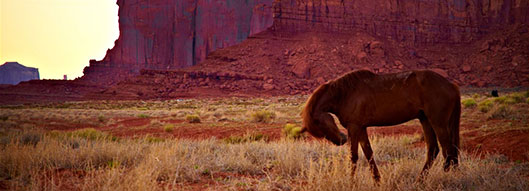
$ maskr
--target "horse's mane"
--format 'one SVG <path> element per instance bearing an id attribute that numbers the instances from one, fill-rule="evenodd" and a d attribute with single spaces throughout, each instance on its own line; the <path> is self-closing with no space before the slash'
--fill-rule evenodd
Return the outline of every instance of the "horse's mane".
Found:
<path id="1" fill-rule="evenodd" d="M 324 95 L 329 95 L 330 97 L 343 96 L 352 88 L 358 83 L 364 82 L 364 80 L 369 79 L 377 75 L 370 71 L 364 70 L 359 70 L 348 73 L 336 79 L 324 84 L 319 86 L 309 98 L 305 105 L 305 108 L 302 110 L 301 115 L 303 119 L 303 124 L 304 130 L 308 130 L 313 136 L 317 137 L 321 137 L 323 136 L 319 130 L 315 129 L 314 125 L 313 116 L 314 111 L 317 103 Z"/>

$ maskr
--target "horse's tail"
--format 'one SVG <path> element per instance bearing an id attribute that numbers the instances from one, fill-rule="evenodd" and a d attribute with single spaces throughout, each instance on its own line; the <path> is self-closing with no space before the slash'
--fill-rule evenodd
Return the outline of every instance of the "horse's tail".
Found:
<path id="1" fill-rule="evenodd" d="M 301 131 L 302 133 L 306 131 L 307 131 L 312 135 L 316 137 L 323 137 L 324 135 L 323 133 L 313 126 L 314 124 L 313 113 L 315 109 L 317 103 L 320 98 L 326 93 L 328 86 L 327 84 L 322 84 L 324 85 L 319 86 L 309 98 L 305 105 L 304 109 L 302 110 L 301 115 L 303 119 L 302 129 Z"/>
<path id="2" fill-rule="evenodd" d="M 460 96 L 459 89 L 457 89 L 457 97 L 455 105 L 453 108 L 449 121 L 449 130 L 450 138 L 452 146 L 454 146 L 456 150 L 454 151 L 456 155 L 457 154 L 459 149 L 460 149 L 460 137 L 459 133 L 460 127 L 460 119 L 461 109 Z"/>

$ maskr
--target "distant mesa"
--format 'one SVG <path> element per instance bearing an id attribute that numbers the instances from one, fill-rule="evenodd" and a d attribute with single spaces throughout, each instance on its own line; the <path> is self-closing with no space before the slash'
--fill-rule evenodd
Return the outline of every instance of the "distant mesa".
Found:
<path id="1" fill-rule="evenodd" d="M 27 81 L 36 79 L 40 79 L 39 76 L 39 72 L 37 68 L 23 66 L 17 62 L 7 62 L 2 65 L 0 65 L 0 84 L 10 84 L 15 85 L 22 81 Z"/>

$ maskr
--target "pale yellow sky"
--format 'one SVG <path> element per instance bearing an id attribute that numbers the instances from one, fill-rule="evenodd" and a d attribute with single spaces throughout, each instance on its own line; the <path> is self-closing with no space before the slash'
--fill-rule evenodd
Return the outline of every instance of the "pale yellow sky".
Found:
<path id="1" fill-rule="evenodd" d="M 119 35 L 118 22 L 118 7 L 115 0 L 0 0 L 0 64 L 10 61 L 16 61 L 26 66 L 39 68 L 41 79 L 61 79 L 65 73 L 71 79 L 82 76 L 82 69 L 88 65 L 90 59 L 100 60 L 105 56 L 106 50 L 112 48 Z"/>

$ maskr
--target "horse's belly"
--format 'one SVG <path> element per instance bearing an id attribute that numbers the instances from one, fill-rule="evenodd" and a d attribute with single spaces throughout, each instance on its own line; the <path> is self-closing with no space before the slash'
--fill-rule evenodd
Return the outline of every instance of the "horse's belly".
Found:
<path id="1" fill-rule="evenodd" d="M 384 111 L 379 111 L 377 115 L 376 113 L 377 119 L 372 120 L 373 122 L 372 126 L 388 126 L 401 124 L 411 120 L 417 118 L 419 111 L 418 109 L 407 107 L 401 107 L 400 109 L 398 108 L 388 108 Z"/>

